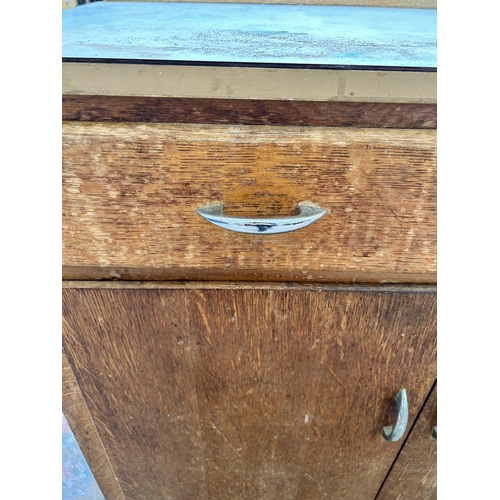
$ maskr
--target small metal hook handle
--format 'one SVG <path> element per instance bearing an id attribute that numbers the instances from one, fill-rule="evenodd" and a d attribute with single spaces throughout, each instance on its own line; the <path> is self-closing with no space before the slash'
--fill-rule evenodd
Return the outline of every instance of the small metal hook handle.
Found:
<path id="1" fill-rule="evenodd" d="M 382 434 L 384 438 L 388 441 L 393 442 L 398 441 L 404 434 L 406 430 L 408 421 L 408 407 L 407 394 L 405 389 L 401 389 L 398 393 L 395 399 L 396 404 L 398 413 L 396 424 L 392 427 L 393 426 L 384 426 L 382 429 Z"/>
<path id="2" fill-rule="evenodd" d="M 326 214 L 326 210 L 319 207 L 305 204 L 299 204 L 297 215 L 285 217 L 266 218 L 247 218 L 224 215 L 222 203 L 196 209 L 197 213 L 208 221 L 222 228 L 237 232 L 256 234 L 273 234 L 289 232 L 308 226 Z"/>

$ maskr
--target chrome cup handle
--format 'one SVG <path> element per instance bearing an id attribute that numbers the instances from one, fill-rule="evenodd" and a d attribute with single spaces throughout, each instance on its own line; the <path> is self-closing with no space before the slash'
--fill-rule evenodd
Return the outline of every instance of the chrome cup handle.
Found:
<path id="1" fill-rule="evenodd" d="M 406 430 L 408 421 L 408 407 L 407 394 L 405 389 L 401 389 L 398 393 L 395 399 L 398 414 L 396 423 L 395 423 L 394 427 L 390 426 L 384 426 L 382 429 L 382 435 L 387 441 L 394 442 L 399 440 L 404 434 Z"/>
<path id="2" fill-rule="evenodd" d="M 259 234 L 273 234 L 289 232 L 306 227 L 322 217 L 326 214 L 326 210 L 315 206 L 304 204 L 299 204 L 297 215 L 285 217 L 267 218 L 248 218 L 224 215 L 222 204 L 215 204 L 196 209 L 197 213 L 213 224 L 228 230 L 244 233 Z"/>

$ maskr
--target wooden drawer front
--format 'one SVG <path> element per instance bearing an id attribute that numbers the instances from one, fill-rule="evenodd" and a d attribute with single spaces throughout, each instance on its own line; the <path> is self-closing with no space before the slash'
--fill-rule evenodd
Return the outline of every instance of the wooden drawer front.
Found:
<path id="1" fill-rule="evenodd" d="M 314 500 L 322 498 L 373 500 L 406 438 L 390 444 L 381 437 L 381 427 L 395 423 L 392 413 L 395 394 L 404 386 L 409 396 L 409 430 L 436 378 L 436 296 L 433 287 L 359 287 L 281 285 L 139 284 L 69 282 L 63 291 L 64 347 L 125 497 L 132 500 L 195 499 L 281 499 Z"/>
<path id="2" fill-rule="evenodd" d="M 434 130 L 362 129 L 312 127 L 291 127 L 155 124 L 109 124 L 67 121 L 63 126 L 63 245 L 64 277 L 70 279 L 120 278 L 127 279 L 201 279 L 290 280 L 390 282 L 436 282 L 436 136 Z M 294 232 L 277 235 L 247 235 L 224 230 L 207 222 L 195 212 L 196 208 L 219 202 L 224 204 L 226 213 L 243 216 L 292 215 L 302 201 L 310 201 L 328 210 L 327 215 L 310 226 Z"/>

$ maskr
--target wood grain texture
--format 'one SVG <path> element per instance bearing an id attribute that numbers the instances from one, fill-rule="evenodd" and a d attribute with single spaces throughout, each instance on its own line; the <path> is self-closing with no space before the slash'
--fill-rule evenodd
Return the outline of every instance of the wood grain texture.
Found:
<path id="1" fill-rule="evenodd" d="M 405 443 L 399 455 L 376 500 L 437 500 L 437 441 L 431 436 L 432 428 L 437 425 L 437 384 L 436 384 L 424 406 L 421 413 Z"/>
<path id="2" fill-rule="evenodd" d="M 320 5 L 335 5 L 358 6 L 396 7 L 409 8 L 437 8 L 437 0 L 218 0 L 214 3 L 247 3 L 280 4 Z M 105 0 L 108 1 L 178 1 L 185 2 L 193 0 Z M 210 2 L 213 0 L 196 0 L 199 2 Z"/>
<path id="3" fill-rule="evenodd" d="M 436 282 L 436 156 L 435 131 L 292 127 L 215 126 L 168 124 L 109 124 L 67 121 L 63 126 L 63 273 L 64 279 L 238 279 L 394 282 Z M 226 213 L 249 216 L 281 216 L 295 214 L 299 202 L 310 201 L 328 210 L 327 215 L 309 227 L 282 235 L 247 235 L 224 230 L 209 223 L 195 212 L 195 208 L 219 202 L 224 204 Z"/>
<path id="4" fill-rule="evenodd" d="M 66 280 L 62 282 L 62 289 L 92 289 L 96 290 L 107 289 L 114 289 L 118 290 L 133 289 L 176 290 L 180 289 L 187 290 L 221 290 L 240 290 L 307 291 L 322 293 L 326 291 L 331 292 L 373 292 L 396 293 L 437 293 L 437 286 L 426 284 L 372 284 L 356 283 L 352 284 L 338 283 L 311 283 L 289 282 L 265 282 L 207 281 L 146 281 L 142 282 L 134 281 L 94 281 Z"/>
<path id="5" fill-rule="evenodd" d="M 118 483 L 106 452 L 86 403 L 64 352 L 62 358 L 62 404 L 63 412 L 100 489 L 106 500 L 123 500 L 124 496 Z"/>
<path id="6" fill-rule="evenodd" d="M 250 100 L 157 98 L 112 96 L 85 96 L 63 95 L 62 104 L 62 120 L 90 121 L 190 123 L 259 125 L 278 125 L 307 126 L 435 129 L 437 125 L 437 104 L 337 102 Z"/>
<path id="7" fill-rule="evenodd" d="M 411 426 L 436 378 L 436 304 L 434 288 L 397 288 L 301 287 L 295 283 L 292 290 L 285 284 L 238 287 L 213 284 L 189 288 L 181 284 L 158 286 L 72 283 L 63 289 L 64 346 L 127 499 L 304 499 L 330 498 L 356 500 L 373 500 L 402 443 L 387 443 L 381 436 L 381 427 L 392 421 L 393 398 L 402 386 L 408 390 Z"/>
<path id="8" fill-rule="evenodd" d="M 403 280 L 401 273 L 381 271 L 369 273 L 364 271 L 334 271 L 328 270 L 321 273 L 307 274 L 299 270 L 284 271 L 262 270 L 251 270 L 238 268 L 230 269 L 184 268 L 136 268 L 112 266 L 87 267 L 83 266 L 63 266 L 63 280 L 122 280 L 143 281 L 186 280 L 241 281 L 261 281 L 274 282 L 278 281 L 287 282 L 294 281 L 298 282 L 339 283 L 398 283 L 431 284 L 436 282 L 436 273 L 405 273 Z"/>

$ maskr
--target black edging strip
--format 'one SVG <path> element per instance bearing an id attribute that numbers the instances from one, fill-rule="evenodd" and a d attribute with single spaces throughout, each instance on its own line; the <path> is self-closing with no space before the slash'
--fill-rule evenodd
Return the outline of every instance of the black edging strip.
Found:
<path id="1" fill-rule="evenodd" d="M 437 67 L 380 66 L 372 65 L 361 66 L 351 65 L 344 65 L 285 63 L 266 63 L 244 62 L 227 62 L 205 61 L 184 61 L 153 59 L 125 59 L 103 58 L 92 58 L 62 57 L 62 63 L 83 63 L 106 64 L 131 64 L 154 65 L 189 66 L 230 67 L 255 68 L 284 69 L 306 69 L 329 70 L 350 70 L 392 72 L 416 72 L 437 73 Z"/>

